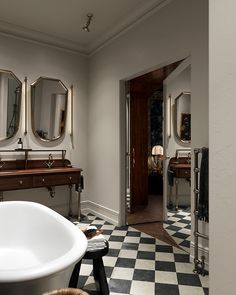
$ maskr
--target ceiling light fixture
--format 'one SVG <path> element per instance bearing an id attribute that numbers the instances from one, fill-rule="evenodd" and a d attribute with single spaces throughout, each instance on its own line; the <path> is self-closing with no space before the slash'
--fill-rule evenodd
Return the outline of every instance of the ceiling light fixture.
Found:
<path id="1" fill-rule="evenodd" d="M 93 17 L 93 14 L 92 13 L 88 13 L 87 16 L 87 20 L 86 24 L 82 27 L 83 30 L 87 32 L 90 32 L 89 26 L 90 26 L 91 21 Z"/>

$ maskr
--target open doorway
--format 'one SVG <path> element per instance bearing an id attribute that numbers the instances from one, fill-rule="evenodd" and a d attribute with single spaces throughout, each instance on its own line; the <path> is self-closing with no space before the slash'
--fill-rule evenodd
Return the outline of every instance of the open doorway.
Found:
<path id="1" fill-rule="evenodd" d="M 128 81 L 126 86 L 127 92 L 127 138 L 128 172 L 127 181 L 128 185 L 127 190 L 127 211 L 126 220 L 129 225 L 163 221 L 163 162 L 158 158 L 158 154 L 163 154 L 163 143 L 164 139 L 163 134 L 164 115 L 163 106 L 163 82 L 170 73 L 177 68 L 181 61 L 179 61 Z"/>
<path id="2" fill-rule="evenodd" d="M 145 232 L 145 228 L 149 228 L 150 233 L 158 230 L 157 236 L 168 242 L 179 244 L 184 241 L 183 247 L 189 242 L 185 240 L 189 237 L 187 232 L 191 226 L 190 213 L 191 200 L 190 196 L 191 146 L 191 134 L 186 128 L 184 133 L 178 126 L 177 121 L 191 126 L 190 106 L 187 102 L 182 103 L 182 96 L 186 98 L 186 101 L 190 94 L 190 61 L 182 60 L 177 62 L 130 80 L 126 83 L 127 95 L 126 107 L 127 113 L 127 191 L 126 206 L 127 210 L 126 219 L 127 224 L 131 225 Z M 169 164 L 175 162 L 176 157 L 181 164 L 183 160 L 189 167 L 189 175 L 184 175 L 179 178 L 174 174 L 174 182 L 171 186 L 168 172 L 170 168 Z M 182 213 L 186 227 L 179 228 L 178 233 L 174 231 L 178 224 L 172 225 Z M 179 102 L 180 112 L 180 119 L 176 117 L 176 106 Z M 186 208 L 187 212 L 181 210 Z M 181 136 L 186 137 L 181 140 Z"/>

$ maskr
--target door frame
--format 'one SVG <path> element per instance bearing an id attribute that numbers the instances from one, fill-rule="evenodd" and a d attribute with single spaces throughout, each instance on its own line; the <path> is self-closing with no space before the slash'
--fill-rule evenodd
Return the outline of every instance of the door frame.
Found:
<path id="1" fill-rule="evenodd" d="M 158 65 L 154 66 L 142 71 L 134 73 L 127 77 L 119 80 L 119 122 L 119 147 L 120 165 L 119 186 L 120 194 L 119 192 L 120 197 L 119 204 L 118 221 L 118 225 L 121 226 L 126 224 L 126 188 L 127 184 L 126 177 L 126 169 L 127 165 L 126 148 L 127 143 L 126 138 L 126 96 L 127 92 L 126 86 L 128 81 L 134 78 L 144 74 L 161 68 L 167 65 L 175 62 L 181 60 L 188 58 L 185 54 L 184 56 L 179 56 L 173 57 L 168 60 L 164 62 L 160 62 Z"/>
<path id="2" fill-rule="evenodd" d="M 171 81 L 177 78 L 180 74 L 182 72 L 189 66 L 191 65 L 191 59 L 192 58 L 188 57 L 186 59 L 182 61 L 180 65 L 171 73 L 168 76 L 164 81 L 163 79 L 163 109 L 164 117 L 163 124 L 165 120 L 166 122 L 163 126 L 163 135 L 164 133 L 163 142 L 163 153 L 165 156 L 169 156 L 167 150 L 168 145 L 169 141 L 168 131 L 166 127 L 169 124 L 171 136 L 174 136 L 173 123 L 173 118 L 174 116 L 172 108 L 173 99 L 167 92 L 167 84 Z M 167 213 L 168 212 L 167 207 L 168 184 L 167 173 L 167 172 L 169 159 L 165 160 L 164 159 L 163 168 L 163 221 L 167 221 L 168 218 Z M 168 107 L 168 99 L 170 104 Z M 169 122 L 166 121 L 167 119 Z"/>

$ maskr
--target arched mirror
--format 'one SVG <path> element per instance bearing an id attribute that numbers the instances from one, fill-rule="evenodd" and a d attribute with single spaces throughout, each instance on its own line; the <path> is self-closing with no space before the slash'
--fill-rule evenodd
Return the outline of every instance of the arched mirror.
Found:
<path id="1" fill-rule="evenodd" d="M 190 143 L 191 141 L 191 93 L 189 92 L 182 92 L 180 95 L 175 98 L 175 113 L 174 128 L 177 139 L 184 143 Z"/>
<path id="2" fill-rule="evenodd" d="M 22 88 L 22 84 L 18 78 L 10 71 L 4 70 L 0 70 L 0 141 L 13 137 L 17 132 L 19 128 L 21 105 Z"/>
<path id="3" fill-rule="evenodd" d="M 31 113 L 32 129 L 35 135 L 39 138 L 44 141 L 51 141 L 55 140 L 59 138 L 64 134 L 65 130 L 66 118 L 67 106 L 68 94 L 68 90 L 61 80 L 44 77 L 41 77 L 31 85 Z"/>

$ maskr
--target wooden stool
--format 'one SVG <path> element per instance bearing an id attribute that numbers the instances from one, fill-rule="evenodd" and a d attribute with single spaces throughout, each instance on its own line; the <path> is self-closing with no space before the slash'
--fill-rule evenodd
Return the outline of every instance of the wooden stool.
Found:
<path id="1" fill-rule="evenodd" d="M 49 292 L 44 293 L 41 295 L 90 295 L 84 291 L 80 289 L 68 288 L 62 288 L 64 289 L 60 289 Z"/>
<path id="2" fill-rule="evenodd" d="M 84 259 L 93 259 L 93 275 L 95 280 L 98 281 L 100 289 L 102 295 L 108 295 L 109 293 L 109 288 L 107 282 L 106 275 L 102 258 L 104 256 L 108 253 L 109 249 L 109 246 L 108 241 L 105 241 L 106 247 L 103 249 L 89 252 L 89 251 L 86 252 L 83 258 Z M 79 274 L 82 261 L 81 259 L 75 266 L 69 283 L 69 287 L 73 288 L 77 288 L 78 282 Z"/>

